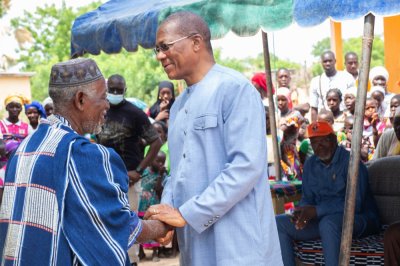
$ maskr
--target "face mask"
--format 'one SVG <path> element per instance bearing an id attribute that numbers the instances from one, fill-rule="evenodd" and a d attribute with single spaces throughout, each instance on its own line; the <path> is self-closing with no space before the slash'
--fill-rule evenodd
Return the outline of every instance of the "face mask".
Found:
<path id="1" fill-rule="evenodd" d="M 107 98 L 110 103 L 110 104 L 115 105 L 116 105 L 122 102 L 124 98 L 124 95 L 122 94 L 117 94 L 117 95 L 115 94 L 107 93 Z"/>

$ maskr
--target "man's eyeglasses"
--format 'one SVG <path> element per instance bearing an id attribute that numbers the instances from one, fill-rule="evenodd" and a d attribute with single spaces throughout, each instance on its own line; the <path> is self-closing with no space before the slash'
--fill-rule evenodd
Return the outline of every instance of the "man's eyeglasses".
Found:
<path id="1" fill-rule="evenodd" d="M 154 50 L 155 55 L 157 55 L 160 51 L 165 52 L 169 50 L 172 45 L 180 41 L 194 36 L 195 35 L 197 35 L 197 33 L 194 33 L 189 35 L 178 39 L 168 43 L 162 43 L 158 46 L 155 47 Z"/>

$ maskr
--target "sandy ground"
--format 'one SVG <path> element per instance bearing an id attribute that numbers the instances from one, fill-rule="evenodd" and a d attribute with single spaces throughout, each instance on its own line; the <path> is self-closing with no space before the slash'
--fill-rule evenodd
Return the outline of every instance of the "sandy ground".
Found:
<path id="1" fill-rule="evenodd" d="M 145 250 L 146 258 L 145 258 L 140 261 L 138 265 L 141 266 L 179 266 L 179 254 L 174 258 L 160 258 L 160 261 L 158 262 L 153 262 L 151 258 L 152 252 L 151 250 Z"/>

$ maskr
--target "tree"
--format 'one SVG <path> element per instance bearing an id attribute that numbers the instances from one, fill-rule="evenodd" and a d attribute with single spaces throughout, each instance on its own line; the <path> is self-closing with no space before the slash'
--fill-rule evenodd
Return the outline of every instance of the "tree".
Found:
<path id="1" fill-rule="evenodd" d="M 313 64 L 312 68 L 312 72 L 313 76 L 320 75 L 323 71 L 322 67 L 320 63 L 320 55 L 325 51 L 331 49 L 330 42 L 330 38 L 327 37 L 319 41 L 313 46 L 312 55 L 318 58 L 318 62 Z M 375 36 L 372 49 L 371 58 L 371 68 L 375 66 L 384 66 L 384 44 L 382 38 L 379 36 Z M 343 41 L 343 54 L 352 51 L 359 55 L 359 62 L 361 59 L 362 37 L 353 37 L 355 38 L 350 38 Z"/>
<path id="2" fill-rule="evenodd" d="M 21 48 L 19 51 L 20 57 L 19 61 L 25 65 L 24 70 L 36 72 L 36 75 L 32 77 L 31 81 L 32 93 L 34 99 L 41 100 L 48 96 L 47 89 L 51 66 L 58 62 L 68 60 L 70 56 L 70 44 L 72 23 L 80 15 L 96 8 L 100 3 L 96 2 L 76 10 L 63 4 L 62 8 L 58 8 L 53 4 L 38 8 L 33 12 L 26 12 L 23 18 L 13 19 L 12 24 L 14 29 L 26 28 L 31 33 L 34 40 L 33 44 L 28 48 Z M 125 77 L 127 85 L 127 96 L 140 98 L 150 105 L 156 100 L 158 83 L 163 80 L 168 79 L 159 62 L 156 61 L 153 51 L 148 49 L 139 48 L 137 52 L 131 53 L 124 50 L 117 54 L 110 55 L 103 53 L 97 56 L 87 55 L 85 56 L 95 59 L 106 78 L 113 74 L 120 74 Z M 256 71 L 264 71 L 264 66 L 262 55 L 254 59 L 249 58 L 242 60 L 221 57 L 221 51 L 215 48 L 214 53 L 217 63 L 233 68 L 240 72 L 251 75 Z M 287 67 L 296 66 L 296 64 L 272 56 L 274 64 L 275 62 L 278 68 L 282 66 Z M 183 84 L 181 83 L 174 81 L 177 86 Z"/>
<path id="3" fill-rule="evenodd" d="M 0 0 L 0 18 L 7 12 L 10 7 L 10 0 Z"/>

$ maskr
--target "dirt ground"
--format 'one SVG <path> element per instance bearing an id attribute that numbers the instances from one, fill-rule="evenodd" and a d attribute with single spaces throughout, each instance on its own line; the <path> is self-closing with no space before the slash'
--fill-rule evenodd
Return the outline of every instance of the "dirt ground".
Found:
<path id="1" fill-rule="evenodd" d="M 179 266 L 179 254 L 174 258 L 160 258 L 160 261 L 158 262 L 153 262 L 151 256 L 152 258 L 152 251 L 150 250 L 145 250 L 146 258 L 142 259 L 139 263 L 138 265 L 141 266 Z"/>

